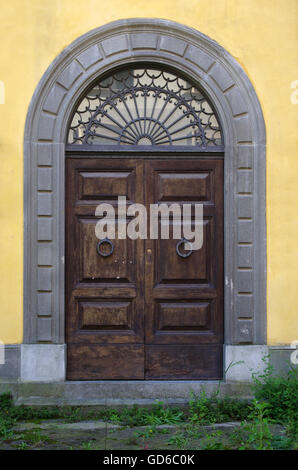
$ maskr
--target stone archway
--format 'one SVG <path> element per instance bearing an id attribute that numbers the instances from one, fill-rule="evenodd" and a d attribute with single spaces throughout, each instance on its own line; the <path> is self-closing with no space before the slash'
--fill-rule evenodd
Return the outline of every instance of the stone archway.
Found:
<path id="1" fill-rule="evenodd" d="M 224 131 L 225 151 L 225 345 L 261 345 L 266 343 L 266 248 L 265 215 L 265 176 L 266 166 L 265 143 L 265 126 L 259 101 L 248 77 L 231 55 L 214 41 L 194 30 L 170 21 L 150 19 L 132 19 L 118 21 L 91 31 L 76 40 L 55 59 L 43 76 L 33 96 L 26 119 L 24 150 L 25 155 L 24 192 L 25 221 L 24 242 L 24 341 L 22 347 L 22 377 L 26 380 L 64 380 L 65 362 L 64 341 L 64 173 L 66 132 L 72 111 L 81 94 L 97 76 L 119 66 L 134 62 L 154 62 L 178 68 L 200 85 L 209 97 L 217 111 Z M 42 372 L 46 363 L 48 371 Z"/>

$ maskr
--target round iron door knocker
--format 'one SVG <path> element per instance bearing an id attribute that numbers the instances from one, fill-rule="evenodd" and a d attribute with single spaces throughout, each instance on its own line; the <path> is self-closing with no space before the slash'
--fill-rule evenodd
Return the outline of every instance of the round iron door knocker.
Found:
<path id="1" fill-rule="evenodd" d="M 183 258 L 187 258 L 188 257 L 192 254 L 193 250 L 192 249 L 192 245 L 189 241 L 184 238 L 181 239 L 181 240 L 177 242 L 176 247 L 176 251 L 179 256 Z M 190 246 L 190 250 L 186 250 L 188 251 L 186 253 L 182 253 L 180 250 L 180 246 L 184 244 L 184 243 L 188 243 Z"/>
<path id="2" fill-rule="evenodd" d="M 114 249 L 114 245 L 110 239 L 106 238 L 105 238 L 101 240 L 97 243 L 96 249 L 98 254 L 104 257 L 108 257 L 109 256 L 113 253 Z M 110 245 L 110 250 L 107 252 L 103 252 L 101 249 L 101 245 L 105 244 L 103 243 L 108 243 L 106 244 Z"/>

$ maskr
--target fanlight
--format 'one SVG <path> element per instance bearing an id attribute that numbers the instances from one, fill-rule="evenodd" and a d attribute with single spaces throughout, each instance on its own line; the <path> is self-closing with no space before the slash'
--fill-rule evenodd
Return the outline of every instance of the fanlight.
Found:
<path id="1" fill-rule="evenodd" d="M 68 135 L 68 144 L 75 145 L 88 145 L 105 146 L 109 145 L 144 146 L 194 146 L 200 149 L 210 149 L 214 146 L 218 151 L 223 148 L 222 132 L 215 112 L 208 98 L 195 86 L 185 79 L 172 72 L 150 68 L 138 68 L 134 67 L 117 72 L 99 81 L 86 94 L 81 100 L 72 118 Z"/>

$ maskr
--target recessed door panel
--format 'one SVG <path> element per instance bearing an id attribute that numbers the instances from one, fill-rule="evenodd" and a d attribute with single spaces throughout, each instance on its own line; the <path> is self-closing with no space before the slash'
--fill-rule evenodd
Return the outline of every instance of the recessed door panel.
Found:
<path id="1" fill-rule="evenodd" d="M 131 330 L 132 324 L 132 302 L 126 301 L 123 302 L 119 301 L 109 301 L 98 299 L 93 300 L 89 299 L 86 300 L 82 299 L 78 300 L 79 314 L 79 327 L 81 330 L 90 331 L 97 330 L 101 332 L 120 330 Z"/>
<path id="2" fill-rule="evenodd" d="M 197 331 L 205 331 L 210 329 L 211 309 L 210 301 L 201 301 L 187 302 L 180 301 L 182 302 L 161 302 L 157 303 L 156 316 L 156 321 L 157 331 L 161 332 L 168 331 L 188 331 L 192 332 Z"/>
<path id="3" fill-rule="evenodd" d="M 168 201 L 194 201 L 198 202 L 211 200 L 212 196 L 212 176 L 211 172 L 203 172 L 197 171 L 186 173 L 182 173 L 176 172 L 169 173 L 157 172 L 156 175 L 155 180 L 157 195 L 157 200 L 161 202 Z"/>
<path id="4" fill-rule="evenodd" d="M 80 246 L 79 252 L 80 272 L 78 282 L 94 281 L 102 283 L 108 281 L 114 283 L 124 282 L 131 283 L 135 283 L 136 277 L 136 245 L 133 240 L 127 238 L 123 240 L 115 239 L 111 240 L 112 245 L 104 244 L 100 247 L 100 251 L 103 255 L 99 254 L 97 248 L 99 239 L 95 236 L 95 226 L 99 218 L 78 217 L 77 219 L 79 226 L 78 242 Z M 107 254 L 113 249 L 112 255 L 102 256 Z M 118 224 L 115 221 L 115 226 Z"/>
<path id="5" fill-rule="evenodd" d="M 134 189 L 135 177 L 134 170 L 128 171 L 103 171 L 79 171 L 77 175 L 79 192 L 78 197 L 79 200 L 96 200 L 117 201 L 118 196 L 125 196 L 131 201 L 135 199 Z"/>
<path id="6" fill-rule="evenodd" d="M 170 228 L 169 232 L 170 234 L 170 239 L 160 239 L 156 240 L 154 250 L 154 259 L 156 276 L 155 281 L 160 286 L 170 284 L 192 283 L 211 284 L 213 281 L 210 261 L 212 256 L 212 241 L 214 237 L 213 221 L 211 217 L 203 221 L 203 238 L 204 242 L 202 248 L 198 250 L 194 250 L 190 256 L 185 258 L 177 255 L 177 244 L 180 239 L 173 239 L 172 221 L 169 222 Z M 187 254 L 187 248 L 184 252 L 183 244 L 179 248 L 182 254 Z"/>

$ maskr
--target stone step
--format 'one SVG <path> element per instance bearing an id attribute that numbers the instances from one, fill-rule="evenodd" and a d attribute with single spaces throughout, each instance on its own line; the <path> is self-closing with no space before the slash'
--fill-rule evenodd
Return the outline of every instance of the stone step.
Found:
<path id="1" fill-rule="evenodd" d="M 247 383 L 207 381 L 93 381 L 67 381 L 54 383 L 36 382 L 0 383 L 0 393 L 11 392 L 16 404 L 37 405 L 71 405 L 102 406 L 141 405 L 146 406 L 161 401 L 169 405 L 182 405 L 188 403 L 192 393 L 197 395 L 205 391 L 207 396 L 217 393 L 221 396 L 226 396 L 245 399 L 252 397 L 251 384 Z"/>

